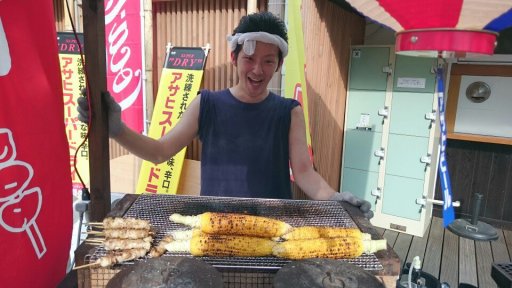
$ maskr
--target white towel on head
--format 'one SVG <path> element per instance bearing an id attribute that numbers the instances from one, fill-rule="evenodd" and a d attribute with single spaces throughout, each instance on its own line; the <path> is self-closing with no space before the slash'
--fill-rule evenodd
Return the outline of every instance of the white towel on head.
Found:
<path id="1" fill-rule="evenodd" d="M 254 52 L 256 44 L 256 41 L 277 45 L 285 58 L 288 53 L 288 46 L 285 40 L 278 35 L 272 34 L 265 32 L 248 32 L 246 33 L 237 33 L 234 35 L 229 35 L 227 38 L 231 51 L 235 50 L 238 44 L 243 44 L 244 53 L 251 56 Z"/>

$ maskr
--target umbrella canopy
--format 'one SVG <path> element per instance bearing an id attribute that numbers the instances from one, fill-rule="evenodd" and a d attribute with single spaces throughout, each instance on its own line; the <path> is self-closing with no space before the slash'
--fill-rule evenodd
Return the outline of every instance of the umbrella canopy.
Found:
<path id="1" fill-rule="evenodd" d="M 345 0 L 357 10 L 369 18 L 396 31 L 396 42 L 395 49 L 397 53 L 420 56 L 467 57 L 493 54 L 496 43 L 498 32 L 512 25 L 512 0 Z"/>

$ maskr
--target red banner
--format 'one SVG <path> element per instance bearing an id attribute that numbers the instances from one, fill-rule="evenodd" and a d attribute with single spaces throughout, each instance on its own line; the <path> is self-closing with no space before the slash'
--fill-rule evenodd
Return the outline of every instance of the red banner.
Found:
<path id="1" fill-rule="evenodd" d="M 139 133 L 144 131 L 144 86 L 143 75 L 144 71 L 143 58 L 143 29 L 141 13 L 143 12 L 140 0 L 131 1 L 123 0 L 110 0 L 105 2 L 105 40 L 107 60 L 107 83 L 108 89 L 113 97 L 120 105 L 123 111 L 122 118 L 125 124 Z"/>
<path id="2" fill-rule="evenodd" d="M 71 242 L 72 220 L 72 203 L 69 149 L 65 133 L 63 97 L 52 0 L 1 0 L 0 5 L 0 237 L 0 287 L 56 287 L 65 275 Z"/>

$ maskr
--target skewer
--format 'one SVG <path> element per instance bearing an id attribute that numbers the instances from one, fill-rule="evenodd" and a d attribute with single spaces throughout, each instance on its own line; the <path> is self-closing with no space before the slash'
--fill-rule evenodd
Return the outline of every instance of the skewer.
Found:
<path id="1" fill-rule="evenodd" d="M 91 226 L 102 226 L 104 225 L 103 222 L 85 222 L 82 224 L 86 225 Z"/>
<path id="2" fill-rule="evenodd" d="M 89 231 L 83 231 L 80 233 L 84 234 L 99 235 L 101 234 L 102 235 L 106 233 L 101 231 L 95 231 L 91 230 Z"/>
<path id="3" fill-rule="evenodd" d="M 102 244 L 106 241 L 99 239 L 85 239 L 85 242 L 95 243 Z"/>
<path id="4" fill-rule="evenodd" d="M 72 270 L 76 270 L 89 267 L 95 266 L 99 266 L 100 264 L 100 262 L 98 261 L 91 263 L 73 267 Z"/>

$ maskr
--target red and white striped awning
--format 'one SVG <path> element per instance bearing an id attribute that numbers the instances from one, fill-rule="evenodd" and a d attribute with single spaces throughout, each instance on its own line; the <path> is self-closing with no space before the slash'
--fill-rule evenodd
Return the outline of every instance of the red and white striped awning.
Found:
<path id="1" fill-rule="evenodd" d="M 468 57 L 474 55 L 489 55 L 493 54 L 496 43 L 498 32 L 512 25 L 512 0 L 345 0 L 357 10 L 369 18 L 396 31 L 396 42 L 395 49 L 397 53 L 406 54 L 451 57 Z"/>

